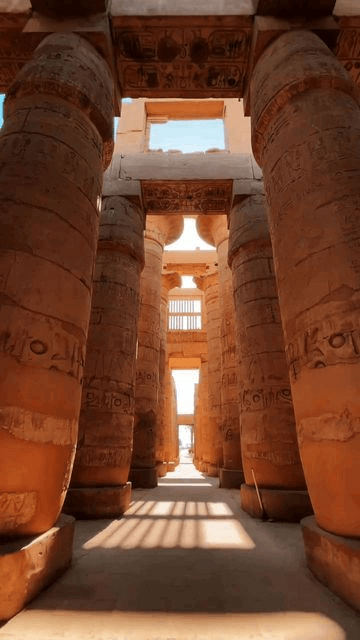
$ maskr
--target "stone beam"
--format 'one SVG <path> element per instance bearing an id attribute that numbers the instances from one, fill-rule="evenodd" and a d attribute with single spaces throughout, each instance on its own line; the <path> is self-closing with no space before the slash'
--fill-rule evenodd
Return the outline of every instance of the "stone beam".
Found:
<path id="1" fill-rule="evenodd" d="M 257 15 L 263 15 L 283 17 L 291 17 L 298 16 L 315 17 L 331 15 L 334 9 L 336 0 L 317 0 L 315 3 L 314 0 L 293 0 L 289 2 L 289 0 L 259 0 L 257 11 Z"/>
<path id="2" fill-rule="evenodd" d="M 50 15 L 56 17 L 65 17 L 86 16 L 97 13 L 105 12 L 110 4 L 110 0 L 76 0 L 76 2 L 73 0 L 31 0 L 31 4 L 34 11 L 41 13 L 45 15 Z"/>

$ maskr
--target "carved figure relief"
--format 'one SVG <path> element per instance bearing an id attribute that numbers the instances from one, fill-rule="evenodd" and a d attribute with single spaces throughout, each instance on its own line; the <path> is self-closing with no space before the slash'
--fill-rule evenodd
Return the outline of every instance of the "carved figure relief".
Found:
<path id="1" fill-rule="evenodd" d="M 209 213 L 213 214 L 217 213 L 224 214 L 230 211 L 232 195 L 232 180 L 211 181 L 142 181 L 142 190 L 143 202 L 146 212 L 151 214 L 168 212 L 166 213 Z"/>

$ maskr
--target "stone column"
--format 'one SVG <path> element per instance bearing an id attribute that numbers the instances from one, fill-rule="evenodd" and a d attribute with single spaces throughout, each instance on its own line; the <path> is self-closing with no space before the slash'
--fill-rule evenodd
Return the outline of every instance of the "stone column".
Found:
<path id="1" fill-rule="evenodd" d="M 97 243 L 103 170 L 110 158 L 113 144 L 113 92 L 111 75 L 106 63 L 88 42 L 73 34 L 56 34 L 46 37 L 35 51 L 33 59 L 25 65 L 10 88 L 5 103 L 5 122 L 0 139 L 0 226 L 1 281 L 0 333 L 1 337 L 0 426 L 0 534 L 19 536 L 40 534 L 54 525 L 60 512 L 69 482 L 76 446 L 86 341 L 90 316 L 91 288 Z"/>
<path id="2" fill-rule="evenodd" d="M 233 271 L 237 338 L 240 360 L 241 445 L 245 482 L 241 487 L 242 508 L 255 517 L 266 515 L 274 519 L 296 520 L 312 512 L 307 493 L 297 443 L 295 421 L 286 359 L 273 263 L 271 243 L 267 223 L 263 196 L 251 196 L 234 207 L 230 216 L 230 234 L 229 263 Z M 261 490 L 261 499 L 257 493 L 257 489 Z"/>
<path id="3" fill-rule="evenodd" d="M 216 246 L 218 261 L 220 306 L 221 310 L 221 329 L 220 333 L 221 351 L 221 422 L 223 457 L 223 465 L 220 469 L 219 482 L 221 488 L 239 488 L 244 479 L 241 456 L 240 443 L 239 400 L 239 373 L 238 358 L 236 350 L 235 327 L 235 314 L 232 275 L 231 270 L 228 265 L 228 255 L 229 235 L 226 216 L 222 215 L 209 215 L 197 217 L 197 226 L 199 233 L 208 243 Z"/>
<path id="4" fill-rule="evenodd" d="M 170 433 L 169 446 L 167 456 L 168 458 L 167 471 L 174 471 L 179 462 L 179 439 L 177 419 L 177 402 L 175 382 L 170 370 L 168 370 L 169 375 L 168 379 L 169 383 L 168 390 L 169 388 L 169 396 L 167 396 L 167 401 L 166 405 L 167 413 L 167 419 L 170 426 Z"/>
<path id="5" fill-rule="evenodd" d="M 174 241 L 180 236 L 183 228 L 183 216 L 171 215 L 147 216 L 145 236 L 145 266 L 141 277 L 140 294 L 140 312 L 138 332 L 138 352 L 136 370 L 135 412 L 134 433 L 134 445 L 130 479 L 136 487 L 157 487 L 157 479 L 155 453 L 156 434 L 160 423 L 160 406 L 159 402 L 160 330 L 161 282 L 163 253 L 164 245 Z"/>
<path id="6" fill-rule="evenodd" d="M 359 250 L 360 224 L 360 114 L 357 90 L 346 71 L 316 34 L 304 31 L 292 31 L 281 36 L 265 50 L 254 70 L 251 86 L 252 131 L 254 154 L 264 173 L 282 318 L 290 370 L 300 449 L 306 478 L 318 525 L 323 529 L 340 536 L 359 537 L 360 533 L 360 302 L 360 267 Z M 346 570 L 339 568 L 339 573 L 347 580 Z M 350 546 L 346 550 L 347 558 L 351 552 Z M 328 568 L 335 562 L 334 554 Z"/>
<path id="7" fill-rule="evenodd" d="M 168 361 L 167 341 L 168 321 L 168 295 L 170 290 L 181 285 L 181 278 L 179 274 L 175 272 L 164 272 L 161 277 L 161 298 L 160 321 L 160 356 L 159 379 L 160 392 L 159 395 L 159 412 L 160 416 L 159 427 L 157 431 L 156 454 L 156 460 L 158 476 L 165 475 L 168 469 L 167 466 L 170 461 L 170 452 L 169 450 L 172 436 L 171 411 L 172 398 L 171 383 L 171 374 Z"/>
<path id="8" fill-rule="evenodd" d="M 93 290 L 92 305 L 79 425 L 79 437 L 70 490 L 65 503 L 65 511 L 80 517 L 117 517 L 127 510 L 131 497 L 131 484 L 127 482 L 130 468 L 133 437 L 136 350 L 139 303 L 140 277 L 144 262 L 144 231 L 145 217 L 141 210 L 125 198 L 118 196 L 104 198 Z"/>
<path id="9" fill-rule="evenodd" d="M 209 416 L 208 426 L 209 426 L 207 439 L 209 446 L 207 452 L 208 457 L 205 461 L 207 465 L 207 474 L 216 478 L 219 474 L 219 470 L 223 463 L 221 421 L 221 349 L 220 342 L 221 316 L 219 300 L 219 278 L 217 268 L 213 268 L 205 275 L 193 277 L 199 289 L 204 290 L 204 295 L 206 311 L 206 326 L 208 346 L 208 372 Z"/>
<path id="10" fill-rule="evenodd" d="M 199 381 L 197 391 L 197 398 L 195 418 L 195 465 L 198 470 L 206 473 L 208 469 L 209 452 L 210 446 L 209 441 L 211 436 L 209 422 L 209 402 L 208 379 L 208 364 L 207 360 L 202 359 L 199 375 Z"/>

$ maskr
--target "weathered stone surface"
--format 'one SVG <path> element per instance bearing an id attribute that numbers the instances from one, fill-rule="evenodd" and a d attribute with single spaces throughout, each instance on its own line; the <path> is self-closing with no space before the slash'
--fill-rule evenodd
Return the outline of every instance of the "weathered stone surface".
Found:
<path id="1" fill-rule="evenodd" d="M 0 622 L 8 620 L 22 610 L 24 606 L 40 593 L 46 587 L 58 578 L 71 564 L 75 520 L 72 516 L 61 515 L 59 519 L 54 526 L 40 536 L 32 538 L 22 538 L 16 541 L 6 542 L 3 538 L 0 553 Z"/>
<path id="2" fill-rule="evenodd" d="M 31 0 L 32 7 L 35 11 L 56 17 L 81 16 L 85 16 L 94 13 L 105 12 L 111 0 L 78 0 L 75 2 L 72 0 L 51 0 Z"/>
<path id="3" fill-rule="evenodd" d="M 355 87 L 341 65 L 316 35 L 302 31 L 283 35 L 268 48 L 260 59 L 253 75 L 251 97 L 254 153 L 264 172 L 276 271 L 302 461 L 318 525 L 336 535 L 360 536 L 360 489 L 358 480 L 360 471 L 360 408 L 359 309 L 360 271 L 358 241 L 359 236 L 360 178 L 360 111 Z"/>
<path id="4" fill-rule="evenodd" d="M 197 228 L 202 238 L 211 244 L 216 244 L 218 259 L 219 285 L 219 292 L 221 311 L 220 345 L 221 349 L 221 422 L 223 457 L 223 467 L 228 471 L 239 471 L 233 474 L 224 472 L 220 478 L 221 486 L 228 488 L 232 479 L 235 483 L 234 487 L 239 488 L 243 479 L 240 443 L 239 404 L 239 369 L 235 335 L 235 309 L 234 304 L 232 274 L 228 264 L 228 235 L 227 220 L 225 216 L 197 217 Z"/>
<path id="5" fill-rule="evenodd" d="M 0 238 L 1 272 L 0 353 L 2 376 L 0 391 L 0 488 L 0 533 L 8 535 L 36 535 L 52 527 L 59 515 L 70 477 L 76 443 L 86 342 L 90 312 L 91 285 L 98 230 L 98 202 L 101 194 L 104 148 L 109 147 L 112 134 L 112 84 L 109 69 L 94 49 L 85 41 L 74 35 L 53 35 L 45 39 L 12 86 L 5 101 L 5 122 L 0 140 Z"/>
<path id="6" fill-rule="evenodd" d="M 69 513 L 79 519 L 92 519 L 117 518 L 125 513 L 129 507 L 131 502 L 131 483 L 129 482 L 117 486 L 81 487 L 72 487 L 68 490 L 63 509 L 64 513 Z"/>
<path id="7" fill-rule="evenodd" d="M 360 540 L 336 536 L 322 529 L 317 525 L 314 517 L 308 517 L 302 520 L 301 525 L 305 548 L 307 563 L 313 574 L 323 583 L 350 605 L 360 611 Z"/>
<path id="8" fill-rule="evenodd" d="M 146 483 L 146 473 L 150 474 L 152 479 L 156 461 L 155 452 L 156 435 L 160 422 L 159 390 L 160 342 L 161 275 L 162 271 L 163 249 L 165 244 L 175 241 L 181 234 L 183 227 L 183 216 L 147 216 L 145 238 L 145 266 L 141 277 L 140 296 L 141 301 L 138 334 L 138 350 L 136 370 L 136 377 L 134 439 L 134 445 L 130 479 L 134 486 L 138 486 L 137 481 L 143 477 Z M 139 486 L 149 486 L 143 484 Z"/>
<path id="9" fill-rule="evenodd" d="M 261 488 L 258 495 L 255 487 L 247 484 L 242 484 L 240 490 L 240 500 L 242 509 L 254 518 L 263 519 L 270 519 L 279 521 L 298 522 L 303 518 L 312 514 L 313 511 L 308 492 L 299 490 L 289 490 L 274 488 Z"/>
<path id="10" fill-rule="evenodd" d="M 257 15 L 265 15 L 287 17 L 305 16 L 309 18 L 327 15 L 331 15 L 335 6 L 336 0 L 319 0 L 315 3 L 311 0 L 293 0 L 290 2 L 287 0 L 259 0 L 257 8 Z"/>
<path id="11" fill-rule="evenodd" d="M 92 304 L 79 424 L 79 437 L 71 483 L 71 487 L 114 487 L 125 484 L 128 479 L 132 452 L 134 412 L 136 349 L 140 294 L 140 277 L 144 262 L 144 242 L 143 235 L 145 218 L 141 210 L 124 198 L 116 196 L 104 199 L 100 225 L 100 232 L 93 287 Z M 98 509 L 87 498 L 87 492 L 78 492 L 79 499 L 68 502 L 68 513 L 72 504 L 79 513 L 79 500 L 83 494 L 85 502 L 81 509 L 82 517 L 86 516 L 86 505 L 90 507 L 89 517 L 106 517 L 102 514 L 107 507 L 100 504 Z M 94 500 L 99 495 L 94 493 Z"/>
<path id="12" fill-rule="evenodd" d="M 267 223 L 263 196 L 255 196 L 246 199 L 232 210 L 230 221 L 230 236 L 229 261 L 233 274 L 236 315 L 236 333 L 240 364 L 240 396 L 241 450 L 246 484 L 254 486 L 256 481 L 258 487 L 284 489 L 305 489 L 305 482 L 299 455 L 288 371 L 286 361 L 275 277 L 273 267 L 272 249 Z"/>
<path id="13" fill-rule="evenodd" d="M 221 345 L 220 341 L 221 321 L 222 320 L 219 299 L 219 276 L 217 268 L 215 267 L 205 275 L 193 278 L 199 289 L 204 290 L 204 295 L 206 319 L 206 327 L 208 346 L 208 361 L 207 365 L 208 381 L 208 392 L 209 396 L 208 405 L 208 426 L 204 434 L 206 445 L 205 461 L 208 463 L 208 474 L 214 477 L 219 475 L 219 469 L 223 463 L 221 403 Z"/>

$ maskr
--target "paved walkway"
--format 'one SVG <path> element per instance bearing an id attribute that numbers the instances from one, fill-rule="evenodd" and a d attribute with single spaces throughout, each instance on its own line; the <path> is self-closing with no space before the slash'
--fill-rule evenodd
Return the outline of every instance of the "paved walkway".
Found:
<path id="1" fill-rule="evenodd" d="M 239 507 L 238 491 L 217 489 L 218 480 L 208 478 L 198 472 L 187 461 L 161 480 L 157 489 L 133 491 L 133 506 L 121 520 L 78 521 L 73 567 L 55 584 L 0 630 L 0 640 L 314 640 L 360 640 L 360 617 L 314 579 L 305 565 L 299 525 L 256 521 L 244 514 Z"/>

